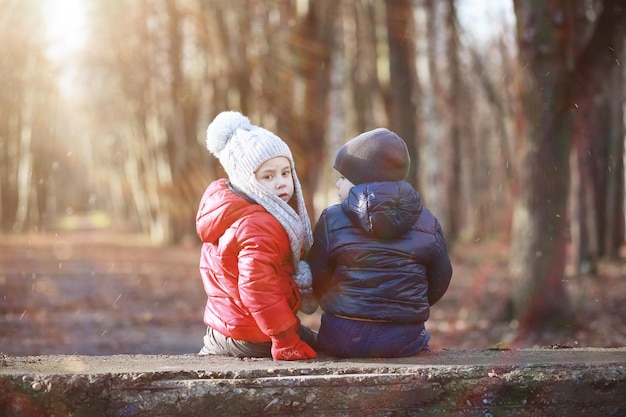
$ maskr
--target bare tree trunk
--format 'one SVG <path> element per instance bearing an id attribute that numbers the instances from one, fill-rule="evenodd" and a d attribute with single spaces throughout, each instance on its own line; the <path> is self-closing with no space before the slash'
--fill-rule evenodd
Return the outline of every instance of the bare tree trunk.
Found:
<path id="1" fill-rule="evenodd" d="M 377 40 L 377 27 L 375 17 L 375 5 L 368 1 L 360 0 L 348 3 L 347 7 L 353 8 L 354 36 L 346 39 L 354 39 L 354 44 L 348 43 L 346 47 L 346 52 L 349 56 L 348 60 L 352 68 L 350 80 L 355 112 L 355 126 L 358 133 L 378 127 L 375 108 L 376 98 L 380 91 L 380 86 L 378 77 L 376 44 Z"/>
<path id="2" fill-rule="evenodd" d="M 451 152 L 449 143 L 447 115 L 446 107 L 448 94 L 445 81 L 447 72 L 445 63 L 447 58 L 445 38 L 447 27 L 443 24 L 444 16 L 441 9 L 448 4 L 433 0 L 424 0 L 420 22 L 416 26 L 425 28 L 422 35 L 423 39 L 419 39 L 418 61 L 426 61 L 427 72 L 420 73 L 422 99 L 420 115 L 420 131 L 423 137 L 420 141 L 420 161 L 414 161 L 418 166 L 421 181 L 420 192 L 430 209 L 436 212 L 445 232 L 450 229 L 448 193 L 447 186 L 450 175 L 458 175 L 447 168 Z"/>
<path id="3" fill-rule="evenodd" d="M 22 129 L 21 116 L 21 100 L 19 96 L 22 93 L 18 90 L 18 97 L 15 97 L 15 92 L 5 95 L 14 99 L 3 104 L 3 117 L 0 118 L 2 124 L 0 132 L 3 140 L 3 146 L 0 147 L 0 210 L 1 232 L 7 232 L 12 231 L 18 206 L 18 177 L 17 173 L 19 168 L 20 152 L 18 132 Z"/>
<path id="4" fill-rule="evenodd" d="M 179 242 L 183 237 L 195 234 L 194 223 L 189 221 L 188 214 L 185 210 L 180 210 L 180 206 L 192 206 L 197 197 L 195 189 L 188 187 L 197 161 L 201 160 L 198 156 L 196 139 L 195 134 L 198 110 L 197 93 L 191 92 L 189 76 L 187 78 L 183 68 L 186 60 L 183 51 L 185 43 L 183 32 L 183 26 L 186 16 L 177 0 L 167 0 L 168 36 L 169 45 L 168 52 L 170 74 L 169 91 L 169 115 L 164 115 L 167 143 L 167 158 L 171 175 L 171 180 L 163 179 L 162 187 L 171 191 L 166 195 L 170 199 L 163 201 L 164 209 L 161 215 L 162 221 L 169 224 L 168 241 Z M 240 31 L 245 35 L 247 25 L 240 25 Z M 247 91 L 246 85 L 234 84 L 239 86 L 242 92 Z M 242 64 L 238 67 L 245 72 L 246 66 Z M 242 78 L 249 79 L 249 74 L 243 77 L 239 76 L 238 80 Z"/>
<path id="5" fill-rule="evenodd" d="M 600 258 L 613 259 L 617 257 L 619 248 L 624 243 L 624 169 L 622 156 L 624 151 L 624 126 L 621 94 L 624 84 L 623 62 L 624 58 L 624 38 L 626 34 L 626 23 L 624 18 L 625 0 L 604 0 L 602 12 L 595 22 L 587 23 L 580 32 L 591 34 L 578 42 L 580 46 L 573 73 L 570 105 L 575 111 L 575 128 L 573 133 L 580 171 L 580 185 L 578 204 L 582 218 L 574 219 L 573 227 L 579 230 L 580 240 L 575 250 L 578 254 L 580 268 L 584 271 L 594 269 L 595 262 Z M 581 5 L 583 15 L 587 10 Z"/>
<path id="6" fill-rule="evenodd" d="M 342 17 L 337 15 L 332 0 L 319 0 L 312 3 L 302 26 L 295 36 L 301 46 L 306 38 L 309 45 L 309 52 L 305 60 L 301 61 L 299 70 L 305 78 L 305 90 L 304 111 L 302 115 L 302 127 L 299 144 L 299 149 L 303 150 L 306 157 L 299 162 L 304 169 L 301 179 L 308 210 L 313 213 L 313 193 L 321 175 L 322 163 L 326 154 L 326 147 L 324 138 L 327 127 L 329 111 L 328 95 L 330 90 L 331 62 L 331 53 L 334 37 L 335 19 Z"/>
<path id="7" fill-rule="evenodd" d="M 58 100 L 57 67 L 53 65 L 47 55 L 49 44 L 46 39 L 43 17 L 38 3 L 28 1 L 19 3 L 0 0 L 0 37 L 3 41 L 0 55 L 0 232 L 37 232 L 43 230 L 45 219 L 57 209 L 48 204 L 62 201 L 62 210 L 82 208 L 86 206 L 85 186 L 86 178 L 80 144 L 71 143 L 70 127 L 77 113 L 60 126 L 53 126 L 53 122 L 63 107 Z M 54 176 L 71 180 L 72 185 L 56 191 L 52 185 Z M 62 145 L 56 141 L 62 137 L 68 140 Z"/>
<path id="8" fill-rule="evenodd" d="M 577 145 L 579 174 L 575 176 L 580 193 L 573 213 L 582 215 L 584 219 L 572 219 L 576 235 L 586 242 L 598 242 L 600 254 L 611 257 L 623 241 L 623 110 L 616 105 L 624 81 L 619 59 L 623 57 L 625 0 L 606 0 L 602 2 L 602 11 L 591 31 L 575 17 L 585 14 L 586 3 L 582 1 L 564 3 L 556 0 L 529 2 L 519 0 L 514 3 L 518 24 L 518 43 L 521 60 L 527 71 L 523 93 L 527 121 L 527 150 L 522 181 L 522 193 L 517 210 L 518 227 L 514 230 L 513 273 L 521 279 L 514 305 L 514 312 L 520 323 L 520 338 L 547 330 L 562 330 L 566 324 L 571 322 L 569 301 L 563 284 L 566 250 L 569 234 L 567 212 L 568 192 L 570 188 L 570 170 L 568 162 L 571 141 Z M 588 227 L 586 221 L 591 215 L 597 219 Z"/>
<path id="9" fill-rule="evenodd" d="M 448 0 L 448 6 L 446 22 L 448 33 L 448 48 L 447 46 L 450 80 L 450 86 L 448 96 L 448 109 L 450 117 L 449 151 L 451 155 L 451 165 L 448 171 L 450 177 L 447 183 L 448 195 L 447 202 L 463 200 L 463 189 L 460 181 L 463 174 L 461 161 L 462 157 L 461 124 L 462 107 L 465 95 L 462 80 L 459 60 L 460 48 L 455 4 L 455 0 Z M 446 237 L 451 242 L 455 241 L 461 232 L 463 215 L 461 205 L 448 203 Z"/>
<path id="10" fill-rule="evenodd" d="M 418 150 L 418 141 L 419 135 L 417 123 L 417 104 L 420 93 L 415 63 L 415 43 L 413 11 L 412 1 L 408 0 L 387 0 L 386 4 L 390 75 L 390 89 L 389 112 L 390 128 L 406 141 L 412 162 L 407 181 L 419 189 L 418 163 L 420 156 Z"/>
<path id="11" fill-rule="evenodd" d="M 563 283 L 566 255 L 568 215 L 567 204 L 569 185 L 569 141 L 572 129 L 571 115 L 565 105 L 567 94 L 567 69 L 569 46 L 564 40 L 572 28 L 555 22 L 551 17 L 565 12 L 561 1 L 531 1 L 515 0 L 520 65 L 526 68 L 522 94 L 527 123 L 525 131 L 520 132 L 526 139 L 527 145 L 521 180 L 522 188 L 516 209 L 513 234 L 512 273 L 519 282 L 513 304 L 515 317 L 519 320 L 519 338 L 531 338 L 546 331 L 562 330 L 571 320 L 569 300 Z"/>

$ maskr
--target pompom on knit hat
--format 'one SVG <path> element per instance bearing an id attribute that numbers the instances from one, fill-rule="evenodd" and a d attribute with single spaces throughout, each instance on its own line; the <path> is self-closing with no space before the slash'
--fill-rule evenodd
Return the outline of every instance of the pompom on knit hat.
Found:
<path id="1" fill-rule="evenodd" d="M 303 254 L 307 253 L 312 243 L 312 231 L 299 180 L 296 173 L 294 160 L 288 145 L 275 134 L 261 127 L 251 124 L 249 118 L 236 111 L 226 111 L 218 114 L 207 128 L 206 145 L 208 151 L 218 158 L 229 178 L 230 183 L 241 192 L 262 206 L 279 221 L 288 235 L 292 252 L 295 270 L 294 279 L 303 292 L 311 286 L 311 272 L 306 262 L 301 260 Z M 255 172 L 264 162 L 275 157 L 284 157 L 289 160 L 294 184 L 294 208 L 281 199 L 256 180 Z"/>
<path id="2" fill-rule="evenodd" d="M 355 185 L 363 183 L 390 181 L 394 182 L 406 179 L 410 166 L 410 157 L 405 141 L 393 132 L 385 128 L 378 128 L 360 134 L 345 144 L 338 152 L 335 159 L 334 168 Z"/>

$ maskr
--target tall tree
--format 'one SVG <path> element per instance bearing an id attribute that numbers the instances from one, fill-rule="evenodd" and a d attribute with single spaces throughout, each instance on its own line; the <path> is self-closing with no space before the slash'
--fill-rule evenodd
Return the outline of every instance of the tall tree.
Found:
<path id="1" fill-rule="evenodd" d="M 347 32 L 351 27 L 353 31 L 347 39 L 346 51 L 348 64 L 353 70 L 349 72 L 354 75 L 348 78 L 352 86 L 351 88 L 355 114 L 355 128 L 358 133 L 378 127 L 375 115 L 376 109 L 376 100 L 372 99 L 380 95 L 380 80 L 377 68 L 377 31 L 380 32 L 379 27 L 376 23 L 376 5 L 366 0 L 360 0 L 347 3 L 346 7 L 352 8 L 352 12 L 346 16 L 353 16 L 354 25 L 345 29 Z"/>
<path id="2" fill-rule="evenodd" d="M 615 65 L 607 65 L 611 60 L 613 47 L 623 48 L 623 25 L 626 2 L 622 0 L 606 0 L 601 3 L 601 14 L 595 25 L 590 26 L 590 37 L 577 36 L 576 13 L 585 7 L 585 0 L 567 2 L 558 0 L 536 1 L 515 0 L 514 5 L 517 18 L 517 34 L 520 63 L 525 69 L 521 95 L 526 118 L 519 133 L 526 139 L 526 151 L 521 172 L 521 192 L 516 209 L 513 236 L 514 241 L 511 271 L 520 281 L 514 303 L 514 314 L 520 321 L 520 338 L 527 338 L 547 330 L 561 330 L 571 321 L 570 304 L 564 284 L 564 274 L 569 231 L 568 212 L 568 193 L 570 189 L 570 175 L 569 156 L 573 139 L 582 128 L 583 138 L 588 139 L 588 133 L 599 133 L 593 126 L 599 123 L 598 114 L 589 109 L 591 93 L 583 84 L 599 85 Z M 609 144 L 615 142 L 614 136 L 606 132 L 595 139 L 594 149 L 604 149 Z M 600 152 L 599 158 L 606 163 L 609 158 L 622 158 L 621 147 L 614 147 L 612 152 Z M 606 198 L 623 199 L 623 191 L 612 187 L 610 194 L 603 194 Z M 585 106 L 583 119 L 578 118 L 578 99 Z M 621 119 L 611 126 L 623 126 Z M 583 173 L 583 181 L 587 180 L 587 174 Z M 611 94 L 622 94 L 618 89 Z"/>
<path id="3" fill-rule="evenodd" d="M 419 181 L 417 169 L 419 158 L 417 142 L 419 135 L 417 123 L 417 106 L 419 94 L 419 84 L 415 64 L 415 41 L 413 11 L 413 7 L 410 0 L 386 0 L 386 20 L 389 54 L 389 81 L 390 85 L 388 110 L 391 129 L 406 141 L 412 162 L 407 181 L 419 188 Z"/>
<path id="4" fill-rule="evenodd" d="M 448 182 L 448 196 L 447 201 L 453 201 L 462 197 L 463 191 L 461 183 L 462 170 L 461 157 L 462 150 L 461 135 L 461 104 L 464 96 L 459 58 L 460 52 L 460 45 L 457 23 L 455 0 L 447 0 L 446 26 L 448 30 L 447 50 L 448 54 L 450 85 L 447 97 L 450 118 L 449 147 L 451 168 L 449 172 L 451 176 Z M 446 237 L 452 242 L 457 238 L 461 231 L 462 213 L 457 204 L 448 204 Z"/>
<path id="5" fill-rule="evenodd" d="M 626 35 L 626 2 L 622 0 L 607 0 L 602 2 L 599 16 L 586 3 L 580 3 L 571 16 L 581 30 L 576 31 L 573 47 L 577 53 L 573 73 L 570 106 L 575 113 L 573 138 L 576 150 L 578 173 L 578 191 L 573 200 L 578 218 L 574 219 L 572 227 L 578 239 L 573 242 L 577 265 L 583 271 L 592 269 L 599 258 L 612 259 L 618 255 L 619 247 L 624 243 L 624 169 L 622 156 L 624 151 L 624 117 L 622 93 L 624 88 L 624 39 Z M 588 16 L 598 16 L 593 20 Z"/>
<path id="6" fill-rule="evenodd" d="M 340 18 L 331 0 L 322 0 L 311 3 L 303 10 L 288 6 L 287 2 L 279 7 L 283 21 L 277 23 L 291 22 L 288 24 L 272 25 L 268 31 L 269 46 L 268 53 L 264 58 L 264 96 L 268 96 L 267 105 L 260 109 L 276 117 L 277 123 L 273 130 L 288 142 L 294 155 L 298 173 L 304 192 L 306 205 L 313 218 L 313 197 L 321 172 L 326 151 L 324 138 L 328 123 L 328 116 L 331 66 L 331 52 L 334 40 L 335 20 Z"/>
<path id="7" fill-rule="evenodd" d="M 514 301 L 514 314 L 520 321 L 520 335 L 563 328 L 570 319 L 570 305 L 563 281 L 566 260 L 567 230 L 567 205 L 569 185 L 569 164 L 570 138 L 572 134 L 572 117 L 567 105 L 569 63 L 571 58 L 568 40 L 573 29 L 570 22 L 556 18 L 566 14 L 567 3 L 560 0 L 515 0 L 514 4 L 517 21 L 517 33 L 520 64 L 525 70 L 521 94 L 526 118 L 520 134 L 525 138 L 526 144 L 521 181 L 522 185 L 515 212 L 511 269 L 519 284 Z"/>
<path id="8" fill-rule="evenodd" d="M 195 234 L 194 223 L 189 221 L 188 211 L 182 207 L 193 207 L 198 198 L 193 179 L 197 176 L 197 170 L 201 167 L 196 133 L 199 109 L 199 93 L 194 87 L 194 76 L 185 73 L 186 68 L 192 66 L 193 58 L 185 54 L 185 49 L 189 47 L 191 41 L 185 38 L 184 25 L 189 17 L 182 1 L 166 0 L 168 53 L 169 84 L 167 104 L 164 108 L 162 118 L 165 124 L 167 156 L 172 181 L 161 185 L 167 192 L 166 210 L 169 215 L 169 241 L 178 242 L 186 236 Z M 245 98 L 248 81 L 235 83 Z M 240 31 L 245 35 L 246 24 L 242 24 Z M 238 76 L 237 81 L 249 78 Z"/>
<path id="9" fill-rule="evenodd" d="M 51 145 L 55 143 L 61 134 L 53 128 L 55 119 L 59 116 L 58 87 L 50 75 L 55 74 L 55 68 L 47 57 L 44 27 L 39 2 L 28 0 L 20 3 L 4 0 L 0 0 L 0 36 L 4 41 L 0 56 L 0 232 L 18 232 L 30 230 L 41 230 L 46 219 L 47 204 L 56 196 L 67 196 L 68 190 L 53 190 L 54 176 L 72 169 Z"/>

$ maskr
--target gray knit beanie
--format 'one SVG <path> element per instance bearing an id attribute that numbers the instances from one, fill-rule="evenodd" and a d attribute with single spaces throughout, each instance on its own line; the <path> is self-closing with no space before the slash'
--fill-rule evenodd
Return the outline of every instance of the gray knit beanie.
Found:
<path id="1" fill-rule="evenodd" d="M 225 111 L 217 115 L 207 128 L 206 148 L 218 159 L 225 170 L 232 185 L 263 207 L 278 220 L 288 234 L 296 272 L 293 277 L 303 293 L 311 287 L 311 272 L 305 261 L 301 260 L 303 249 L 305 255 L 312 245 L 312 231 L 294 161 L 289 147 L 275 134 L 261 127 L 252 125 L 247 117 L 236 111 Z M 255 172 L 265 161 L 278 156 L 287 158 L 290 162 L 294 184 L 295 210 L 256 180 Z"/>
<path id="2" fill-rule="evenodd" d="M 334 168 L 355 185 L 363 183 L 404 180 L 408 174 L 410 166 L 410 158 L 406 144 L 403 139 L 393 132 L 384 128 L 379 128 L 362 133 L 345 144 L 338 152 L 335 159 Z"/>

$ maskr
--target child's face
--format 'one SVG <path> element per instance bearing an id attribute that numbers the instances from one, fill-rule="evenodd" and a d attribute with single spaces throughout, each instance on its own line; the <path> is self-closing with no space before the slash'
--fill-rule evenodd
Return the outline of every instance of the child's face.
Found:
<path id="1" fill-rule="evenodd" d="M 270 159 L 261 164 L 255 173 L 256 180 L 284 201 L 287 202 L 292 198 L 294 191 L 294 184 L 292 176 L 291 166 L 289 161 L 286 157 L 278 156 Z"/>
<path id="2" fill-rule="evenodd" d="M 342 202 L 344 200 L 348 197 L 349 191 L 355 185 L 346 178 L 342 176 L 341 176 L 337 182 L 335 184 L 338 189 L 338 194 Z"/>

